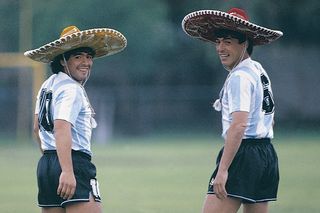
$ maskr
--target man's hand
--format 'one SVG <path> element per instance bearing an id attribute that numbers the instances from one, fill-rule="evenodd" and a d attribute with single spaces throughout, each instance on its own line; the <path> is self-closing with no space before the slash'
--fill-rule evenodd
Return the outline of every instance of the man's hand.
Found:
<path id="1" fill-rule="evenodd" d="M 214 191 L 218 199 L 223 199 L 227 198 L 227 192 L 225 188 L 226 183 L 228 178 L 228 172 L 226 171 L 221 171 L 219 170 L 215 178 L 213 183 Z"/>
<path id="2" fill-rule="evenodd" d="M 73 196 L 75 192 L 76 186 L 76 180 L 73 172 L 63 172 L 60 174 L 59 185 L 57 190 L 57 194 L 62 198 L 65 199 L 71 199 Z"/>

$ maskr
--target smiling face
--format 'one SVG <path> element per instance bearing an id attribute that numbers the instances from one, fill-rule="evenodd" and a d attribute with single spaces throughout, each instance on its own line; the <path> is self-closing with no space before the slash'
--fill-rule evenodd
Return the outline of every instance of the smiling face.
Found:
<path id="1" fill-rule="evenodd" d="M 69 59 L 67 59 L 66 64 L 64 60 L 61 60 L 61 65 L 63 66 L 65 74 L 71 75 L 72 78 L 81 84 L 87 80 L 91 71 L 91 68 L 93 64 L 93 58 L 92 54 L 84 51 L 81 51 L 77 52 L 71 53 Z"/>
<path id="2" fill-rule="evenodd" d="M 224 67 L 225 67 L 229 70 L 232 70 L 238 64 L 243 60 L 249 57 L 249 56 L 246 50 L 246 42 L 240 43 L 239 44 L 239 40 L 230 36 L 225 36 L 227 37 L 217 38 L 215 42 L 216 46 L 216 50 L 219 56 L 220 60 Z"/>

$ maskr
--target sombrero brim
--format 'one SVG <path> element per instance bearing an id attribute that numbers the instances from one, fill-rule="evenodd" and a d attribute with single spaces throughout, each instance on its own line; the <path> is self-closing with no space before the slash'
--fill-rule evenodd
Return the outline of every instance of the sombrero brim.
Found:
<path id="1" fill-rule="evenodd" d="M 281 31 L 268 29 L 269 28 L 262 27 L 228 13 L 214 10 L 202 10 L 193 12 L 185 16 L 182 22 L 182 27 L 186 34 L 192 37 L 203 40 L 208 41 L 214 42 L 216 38 L 215 35 L 215 31 L 219 29 L 227 29 L 244 33 L 251 39 L 254 45 L 261 45 L 270 43 L 280 38 L 283 34 Z"/>
<path id="2" fill-rule="evenodd" d="M 24 55 L 36 61 L 47 63 L 51 62 L 55 57 L 67 51 L 81 47 L 88 47 L 92 48 L 95 52 L 95 57 L 99 57 L 112 55 L 117 53 L 123 50 L 127 46 L 127 41 L 125 37 L 119 32 L 115 30 L 107 28 L 97 28 L 95 29 L 91 29 L 78 32 L 62 37 L 52 42 L 42 46 L 39 48 L 25 52 Z"/>

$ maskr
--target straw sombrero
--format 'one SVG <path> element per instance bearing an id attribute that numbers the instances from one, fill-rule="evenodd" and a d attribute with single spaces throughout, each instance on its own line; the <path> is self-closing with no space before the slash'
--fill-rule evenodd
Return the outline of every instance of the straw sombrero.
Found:
<path id="1" fill-rule="evenodd" d="M 215 31 L 221 29 L 226 29 L 239 32 L 244 33 L 251 39 L 254 45 L 262 45 L 270 43 L 276 40 L 284 34 L 280 31 L 276 30 L 272 30 L 249 22 L 249 18 L 244 10 L 237 8 L 233 8 L 227 12 L 223 12 L 215 10 L 202 10 L 193 12 L 185 16 L 182 22 L 182 27 L 186 34 L 192 37 L 203 40 L 208 41 L 216 41 Z"/>
<path id="2" fill-rule="evenodd" d="M 88 47 L 92 48 L 95 52 L 95 57 L 99 57 L 112 55 L 121 51 L 126 47 L 127 41 L 125 37 L 119 32 L 115 30 L 107 28 L 98 28 L 81 31 L 75 26 L 69 26 L 64 29 L 61 34 L 59 39 L 56 40 L 33 50 L 25 51 L 24 55 L 36 61 L 47 63 L 51 62 L 55 57 L 65 52 L 81 47 Z"/>

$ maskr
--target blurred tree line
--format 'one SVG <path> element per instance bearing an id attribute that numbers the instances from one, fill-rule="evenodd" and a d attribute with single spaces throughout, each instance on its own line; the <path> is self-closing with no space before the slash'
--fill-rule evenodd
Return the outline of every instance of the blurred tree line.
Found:
<path id="1" fill-rule="evenodd" d="M 285 35 L 271 47 L 286 55 L 286 47 L 319 48 L 320 43 L 317 36 L 320 32 L 319 18 L 320 14 L 320 1 L 316 0 L 301 1 L 297 0 L 218 0 L 214 1 L 204 0 L 119 0 L 115 1 L 97 0 L 30 0 L 32 7 L 32 47 L 36 48 L 58 38 L 62 29 L 69 25 L 75 25 L 80 29 L 88 29 L 98 27 L 106 27 L 113 28 L 123 33 L 128 40 L 128 47 L 121 53 L 107 58 L 96 60 L 94 67 L 94 73 L 88 83 L 88 88 L 100 88 L 107 87 L 103 92 L 111 88 L 118 88 L 117 98 L 127 99 L 137 96 L 137 92 L 147 92 L 155 87 L 163 88 L 151 93 L 142 93 L 142 96 L 168 97 L 169 93 L 175 93 L 174 100 L 184 95 L 180 91 L 183 86 L 193 86 L 194 90 L 187 87 L 185 91 L 193 97 L 189 100 L 184 99 L 183 106 L 187 106 L 186 111 L 194 115 L 190 119 L 201 116 L 206 117 L 211 109 L 205 108 L 194 108 L 190 101 L 198 101 L 197 98 L 202 95 L 201 104 L 210 105 L 210 99 L 217 95 L 226 75 L 215 55 L 214 47 L 210 44 L 189 38 L 182 30 L 181 23 L 184 16 L 191 12 L 202 9 L 215 9 L 225 11 L 232 7 L 239 7 L 245 9 L 248 13 L 251 21 L 262 26 L 283 31 Z M 0 0 L 0 7 L 1 15 L 0 24 L 2 33 L 0 35 L 0 52 L 18 52 L 20 1 L 28 0 Z M 130 111 L 135 115 L 139 110 L 124 104 L 115 111 Z M 272 64 L 281 65 L 283 57 L 273 58 Z M 264 56 L 263 48 L 257 48 L 257 56 Z M 132 124 L 137 118 L 132 115 Z M 274 52 L 270 51 L 268 61 Z M 90 91 L 95 94 L 95 89 Z M 208 90 L 212 84 L 212 90 Z M 165 119 L 163 123 L 169 123 Z M 142 104 L 139 101 L 136 105 Z"/>
<path id="2" fill-rule="evenodd" d="M 33 24 L 33 38 L 32 43 L 34 48 L 58 38 L 62 29 L 69 25 L 75 25 L 82 29 L 98 27 L 108 27 L 117 29 L 128 38 L 128 47 L 122 54 L 106 60 L 111 60 L 105 72 L 101 71 L 96 73 L 95 77 L 99 80 L 106 81 L 100 75 L 105 76 L 106 72 L 119 75 L 118 79 L 113 79 L 120 83 L 131 84 L 210 84 L 215 83 L 216 77 L 221 72 L 210 68 L 216 67 L 218 63 L 213 54 L 208 56 L 207 51 L 215 51 L 208 45 L 191 39 L 184 34 L 181 28 L 181 22 L 184 16 L 190 12 L 201 9 L 216 9 L 224 11 L 235 5 L 247 10 L 252 21 L 272 29 L 281 29 L 284 33 L 284 37 L 280 39 L 281 45 L 299 44 L 304 45 L 319 45 L 318 38 L 320 31 L 319 19 L 320 15 L 320 2 L 316 0 L 301 1 L 297 0 L 285 0 L 281 1 L 275 0 L 219 0 L 215 1 L 201 0 L 196 1 L 186 0 L 122 0 L 116 1 L 94 0 L 71 0 L 67 1 L 61 0 L 30 0 L 32 4 Z M 5 52 L 18 52 L 19 14 L 19 0 L 0 1 L 1 15 L 0 24 L 2 29 L 0 51 Z"/>

